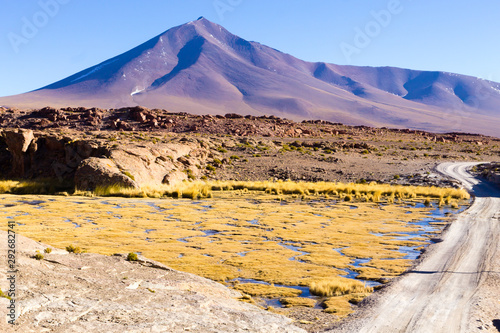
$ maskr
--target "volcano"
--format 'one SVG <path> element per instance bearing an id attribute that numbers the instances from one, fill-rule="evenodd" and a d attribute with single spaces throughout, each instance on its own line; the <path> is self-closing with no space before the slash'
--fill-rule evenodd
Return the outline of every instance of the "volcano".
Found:
<path id="1" fill-rule="evenodd" d="M 416 129 L 440 132 L 470 132 L 500 136 L 500 84 L 468 76 L 443 72 L 420 71 L 390 67 L 365 67 L 337 65 L 321 62 L 306 62 L 267 46 L 245 40 L 202 17 L 202 18 L 168 30 L 131 50 L 52 84 L 28 93 L 0 98 L 0 106 L 24 108 L 79 106 L 109 108 L 140 105 L 145 107 L 166 109 L 173 112 L 186 112 L 196 114 L 220 114 L 233 113 L 256 115 L 273 115 L 294 120 L 319 119 L 354 125 L 383 126 Z"/>

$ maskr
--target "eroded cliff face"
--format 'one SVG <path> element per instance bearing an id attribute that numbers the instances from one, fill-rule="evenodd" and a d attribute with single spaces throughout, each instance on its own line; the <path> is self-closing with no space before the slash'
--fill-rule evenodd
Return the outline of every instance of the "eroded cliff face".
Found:
<path id="1" fill-rule="evenodd" d="M 148 184 L 174 184 L 188 178 L 188 174 L 195 178 L 200 176 L 200 168 L 205 165 L 210 153 L 209 145 L 202 140 L 179 138 L 175 137 L 165 141 L 157 142 L 134 142 L 130 140 L 110 140 L 110 136 L 90 135 L 77 135 L 37 132 L 27 129 L 6 129 L 0 132 L 0 177 L 6 179 L 28 179 L 45 178 L 76 185 L 81 190 L 92 190 L 97 185 L 110 185 L 117 184 L 130 187 L 137 187 Z"/>

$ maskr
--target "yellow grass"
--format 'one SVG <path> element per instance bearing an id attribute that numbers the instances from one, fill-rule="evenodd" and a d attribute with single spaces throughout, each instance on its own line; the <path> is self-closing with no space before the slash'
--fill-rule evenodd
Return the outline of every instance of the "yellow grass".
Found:
<path id="1" fill-rule="evenodd" d="M 286 297 L 290 297 L 299 296 L 301 293 L 301 291 L 296 289 L 280 287 L 276 287 L 271 285 L 267 285 L 255 283 L 247 283 L 243 284 L 236 284 L 233 288 L 239 291 L 252 296 L 256 296 L 269 298 Z"/>
<path id="2" fill-rule="evenodd" d="M 383 200 L 392 203 L 397 200 L 406 199 L 420 199 L 425 200 L 426 204 L 430 203 L 430 199 L 438 200 L 440 205 L 450 205 L 457 206 L 456 200 L 470 199 L 469 193 L 463 189 L 379 184 L 374 182 L 367 184 L 350 184 L 328 182 L 256 181 L 214 181 L 208 182 L 196 181 L 194 182 L 184 182 L 174 185 L 155 184 L 145 185 L 138 189 L 123 187 L 116 185 L 97 187 L 93 192 L 79 191 L 73 191 L 75 195 L 95 196 L 135 197 L 162 198 L 166 197 L 198 199 L 212 197 L 212 191 L 259 191 L 276 195 L 285 195 L 290 194 L 304 196 L 320 195 L 337 197 L 344 201 L 379 202 Z M 61 184 L 52 180 L 26 181 L 14 181 L 6 180 L 0 182 L 0 193 L 33 194 L 52 194 L 68 189 L 67 185 Z"/>
<path id="3" fill-rule="evenodd" d="M 332 297 L 327 300 L 324 303 L 325 308 L 324 312 L 335 314 L 340 317 L 344 317 L 353 312 L 350 304 L 348 298 L 344 297 Z"/>
<path id="4" fill-rule="evenodd" d="M 227 190 L 234 190 L 243 189 L 255 191 L 264 191 L 271 194 L 293 194 L 304 195 L 319 194 L 335 196 L 340 196 L 347 201 L 351 201 L 353 197 L 360 199 L 364 196 L 367 199 L 378 201 L 383 197 L 395 199 L 413 199 L 419 197 L 441 199 L 446 198 L 449 202 L 452 198 L 461 200 L 470 198 L 469 193 L 463 189 L 433 187 L 378 184 L 374 182 L 368 184 L 364 184 L 324 182 L 304 182 L 282 181 L 273 182 L 269 181 L 216 181 L 207 183 L 214 191 Z"/>
<path id="5" fill-rule="evenodd" d="M 373 292 L 373 288 L 365 286 L 362 282 L 350 279 L 339 277 L 334 277 L 336 278 L 331 278 L 312 282 L 309 287 L 312 294 L 319 296 L 323 296 L 327 297 L 338 296 L 355 293 L 369 293 Z"/>
<path id="6" fill-rule="evenodd" d="M 280 299 L 280 302 L 286 307 L 293 307 L 297 306 L 306 307 L 313 307 L 317 304 L 317 300 L 309 298 L 293 297 L 285 297 Z"/>
<path id="7" fill-rule="evenodd" d="M 247 294 L 278 297 L 295 297 L 301 292 L 291 288 L 280 288 L 258 284 L 236 284 L 228 282 L 237 278 L 254 279 L 276 284 L 310 286 L 316 288 L 317 293 L 357 295 L 368 292 L 360 282 L 337 277 L 345 273 L 339 269 L 349 268 L 361 273 L 360 278 L 378 280 L 394 276 L 406 268 L 408 261 L 400 259 L 405 255 L 398 251 L 399 246 L 424 244 L 421 240 L 394 240 L 398 235 L 417 231 L 419 227 L 408 222 L 428 217 L 429 208 L 409 208 L 402 204 L 382 205 L 371 202 L 362 202 L 354 204 L 326 199 L 311 201 L 298 200 L 294 195 L 280 195 L 281 201 L 265 192 L 240 191 L 213 191 L 214 197 L 194 201 L 190 199 L 108 198 L 71 196 L 11 195 L 0 195 L 0 201 L 4 207 L 0 211 L 0 218 L 17 221 L 16 232 L 61 249 L 71 245 L 88 252 L 107 254 L 136 252 L 176 269 L 196 274 L 233 286 Z M 370 258 L 369 262 L 361 267 L 351 267 L 355 258 Z M 296 246 L 304 255 L 285 246 Z M 28 202 L 43 201 L 37 206 Z M 0 225 L 4 231 L 7 225 Z"/>

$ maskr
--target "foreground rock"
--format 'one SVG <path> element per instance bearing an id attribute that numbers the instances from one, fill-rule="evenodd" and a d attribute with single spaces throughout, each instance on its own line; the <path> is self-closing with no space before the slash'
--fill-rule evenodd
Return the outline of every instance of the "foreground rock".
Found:
<path id="1" fill-rule="evenodd" d="M 21 314 L 14 326 L 6 324 L 6 308 L 9 301 L 5 298 L 0 298 L 0 332 L 192 332 L 306 332 L 294 326 L 288 318 L 261 310 L 257 307 L 237 300 L 241 295 L 237 292 L 212 281 L 190 274 L 175 271 L 159 263 L 140 257 L 138 262 L 127 262 L 124 256 L 106 256 L 94 254 L 69 254 L 65 251 L 55 249 L 40 262 L 30 257 L 37 251 L 43 252 L 47 246 L 18 235 L 17 243 L 19 270 L 17 285 L 20 297 L 17 302 Z M 6 262 L 2 259 L 0 270 L 0 286 L 5 292 L 7 285 L 6 274 Z M 0 253 L 6 258 L 6 242 L 0 242 Z M 6 233 L 1 231 L 1 239 L 7 239 Z"/>

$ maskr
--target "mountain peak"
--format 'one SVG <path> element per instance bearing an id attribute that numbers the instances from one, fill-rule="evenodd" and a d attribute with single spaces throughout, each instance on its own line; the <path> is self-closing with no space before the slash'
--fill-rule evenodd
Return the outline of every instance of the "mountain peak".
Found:
<path id="1" fill-rule="evenodd" d="M 426 72 L 392 68 L 341 66 L 322 62 L 310 63 L 261 44 L 244 40 L 202 16 L 196 20 L 172 28 L 129 51 L 31 93 L 0 99 L 0 105 L 15 106 L 81 106 L 112 108 L 138 104 L 152 108 L 164 108 L 172 111 L 217 114 L 224 112 L 259 115 L 272 114 L 298 120 L 313 118 L 352 124 L 379 125 L 416 128 L 437 131 L 471 131 L 489 134 L 497 133 L 500 126 L 498 106 L 500 102 L 500 84 L 459 75 L 442 75 L 438 72 Z M 456 120 L 451 125 L 443 121 L 445 115 Z M 478 88 L 487 98 L 476 98 Z"/>

